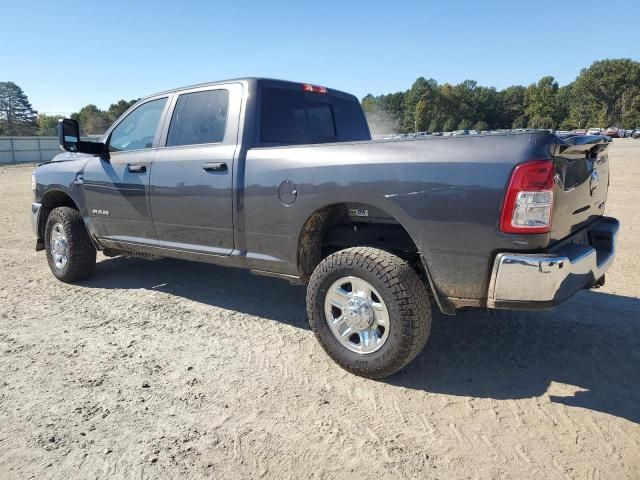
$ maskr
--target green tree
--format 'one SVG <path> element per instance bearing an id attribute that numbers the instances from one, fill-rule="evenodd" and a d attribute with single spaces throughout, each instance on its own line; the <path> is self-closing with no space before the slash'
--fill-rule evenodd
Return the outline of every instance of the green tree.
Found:
<path id="1" fill-rule="evenodd" d="M 111 124 L 107 112 L 102 111 L 97 106 L 90 104 L 81 109 L 79 112 L 72 114 L 72 118 L 76 119 L 79 122 L 82 135 L 99 135 L 105 132 Z"/>
<path id="2" fill-rule="evenodd" d="M 487 122 L 483 121 L 479 121 L 475 124 L 474 128 L 475 130 L 480 131 L 484 131 L 489 130 L 490 127 L 489 126 Z"/>
<path id="3" fill-rule="evenodd" d="M 458 125 L 458 130 L 469 130 L 472 128 L 472 124 L 470 120 L 466 119 L 463 119 Z"/>
<path id="4" fill-rule="evenodd" d="M 529 128 L 544 129 L 554 129 L 554 119 L 548 116 L 547 117 L 536 115 L 529 120 L 528 126 Z"/>
<path id="5" fill-rule="evenodd" d="M 469 126 L 461 129 L 469 129 L 476 114 L 476 104 L 477 82 L 470 80 L 464 80 L 463 82 L 453 87 L 452 106 L 451 112 L 452 112 L 458 126 L 463 123 Z"/>
<path id="6" fill-rule="evenodd" d="M 474 125 L 478 128 L 525 128 L 529 126 L 540 128 L 564 128 L 598 126 L 603 127 L 613 125 L 629 128 L 640 126 L 640 62 L 624 59 L 600 61 L 581 71 L 575 82 L 561 87 L 553 76 L 546 76 L 527 87 L 516 84 L 498 92 L 494 87 L 482 87 L 472 80 L 466 80 L 457 85 L 445 84 L 440 85 L 433 79 L 418 78 L 408 91 L 374 97 L 369 95 L 363 99 L 363 106 L 368 118 L 372 118 L 372 112 L 386 120 L 391 117 L 398 131 L 408 132 L 427 128 L 432 131 L 450 131 L 463 126 Z"/>
<path id="7" fill-rule="evenodd" d="M 450 131 L 454 130 L 459 122 L 458 109 L 458 100 L 454 86 L 449 84 L 444 84 L 439 87 L 438 92 L 437 103 L 434 116 L 438 119 L 440 125 L 443 131 Z"/>
<path id="8" fill-rule="evenodd" d="M 640 62 L 627 59 L 618 59 L 614 60 L 604 60 L 595 62 L 588 68 L 582 70 L 576 79 L 572 87 L 570 110 L 570 117 L 572 122 L 582 127 L 589 126 L 607 127 L 612 125 L 623 126 L 630 124 L 632 129 L 640 119 Z"/>
<path id="9" fill-rule="evenodd" d="M 499 126 L 503 128 L 521 128 L 525 126 L 527 121 L 524 109 L 526 88 L 519 85 L 511 86 L 500 92 L 501 112 Z"/>
<path id="10" fill-rule="evenodd" d="M 428 130 L 432 132 L 436 132 L 440 130 L 440 124 L 438 120 L 434 118 L 430 123 L 429 126 Z"/>
<path id="11" fill-rule="evenodd" d="M 110 123 L 114 122 L 127 110 L 137 102 L 137 100 L 133 100 L 127 101 L 122 99 L 117 102 L 110 105 L 107 111 L 107 117 Z"/>
<path id="12" fill-rule="evenodd" d="M 569 116 L 570 107 L 572 99 L 572 90 L 573 84 L 569 84 L 559 88 L 556 98 L 556 109 L 554 113 L 553 119 L 556 126 L 561 126 L 566 125 L 566 121 Z"/>
<path id="13" fill-rule="evenodd" d="M 563 130 L 572 130 L 576 128 L 578 128 L 577 125 L 572 122 L 570 118 L 566 118 L 559 124 L 558 129 Z"/>
<path id="14" fill-rule="evenodd" d="M 20 87 L 12 82 L 0 82 L 0 135 L 5 135 L 9 136 L 18 135 L 33 135 L 36 131 L 37 127 L 36 122 L 37 112 L 32 107 L 26 95 Z"/>
<path id="15" fill-rule="evenodd" d="M 521 115 L 514 120 L 512 126 L 510 127 L 515 129 L 519 128 L 526 128 L 528 123 L 527 117 L 525 115 Z"/>
<path id="16" fill-rule="evenodd" d="M 372 95 L 370 93 L 366 95 L 366 96 L 362 98 L 361 103 L 362 107 L 365 112 L 365 113 L 372 112 L 378 108 L 379 108 L 379 106 L 377 98 Z"/>
<path id="17" fill-rule="evenodd" d="M 384 95 L 379 97 L 375 97 L 368 93 L 362 100 L 362 104 L 369 127 L 373 135 L 378 135 L 396 133 L 399 131 L 400 123 L 400 116 L 398 107 L 402 103 L 401 98 L 401 94 Z"/>
<path id="18" fill-rule="evenodd" d="M 434 99 L 437 95 L 438 83 L 432 79 L 427 80 L 423 77 L 419 77 L 414 83 L 409 91 L 407 91 L 403 97 L 402 110 L 403 115 L 402 118 L 401 128 L 403 132 L 413 132 L 416 128 L 416 120 L 415 116 L 417 103 L 420 99 L 424 99 L 428 107 L 432 104 Z M 425 124 L 430 123 L 430 118 L 426 115 Z"/>
<path id="19" fill-rule="evenodd" d="M 496 125 L 500 124 L 502 119 L 502 110 L 503 108 L 501 95 L 499 93 L 495 88 L 478 86 L 474 91 L 474 95 L 472 109 L 473 114 L 471 118 L 474 124 L 481 121 L 488 123 L 486 124 Z"/>
<path id="20" fill-rule="evenodd" d="M 39 114 L 36 119 L 37 128 L 36 135 L 41 136 L 53 136 L 57 135 L 57 126 L 59 117 L 50 115 Z"/>
<path id="21" fill-rule="evenodd" d="M 559 87 L 553 76 L 545 76 L 536 83 L 529 86 L 526 91 L 525 96 L 525 113 L 531 119 L 534 117 L 541 117 L 554 119 L 557 111 L 557 98 Z"/>
<path id="22" fill-rule="evenodd" d="M 379 104 L 381 109 L 385 112 L 389 114 L 393 118 L 399 122 L 402 117 L 403 113 L 403 102 L 405 94 L 404 92 L 396 92 L 396 93 L 385 95 L 379 96 Z"/>
<path id="23" fill-rule="evenodd" d="M 415 114 L 415 131 L 422 131 L 426 130 L 429 125 L 428 113 L 427 108 L 427 104 L 424 98 L 422 98 L 416 103 Z"/>
<path id="24" fill-rule="evenodd" d="M 454 130 L 455 128 L 455 120 L 452 118 L 450 118 L 446 120 L 443 126 L 443 131 L 448 132 L 450 132 Z"/>

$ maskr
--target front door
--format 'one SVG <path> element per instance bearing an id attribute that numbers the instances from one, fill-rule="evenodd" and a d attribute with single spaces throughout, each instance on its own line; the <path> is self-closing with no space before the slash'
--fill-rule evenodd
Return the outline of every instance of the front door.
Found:
<path id="1" fill-rule="evenodd" d="M 83 180 L 88 213 L 99 237 L 126 242 L 141 243 L 156 243 L 156 238 L 149 207 L 149 178 L 160 132 L 160 121 L 167 106 L 167 96 L 147 101 L 141 104 L 120 121 L 110 133 L 108 142 L 109 156 L 107 160 L 96 157 L 90 160 L 85 169 Z"/>
<path id="2" fill-rule="evenodd" d="M 160 247 L 217 255 L 229 255 L 234 247 L 233 222 L 233 165 L 237 142 L 239 114 L 243 88 L 239 83 L 198 88 L 181 92 L 174 98 L 170 122 L 165 127 L 163 146 L 159 148 L 154 158 L 150 181 L 150 202 L 154 225 Z"/>

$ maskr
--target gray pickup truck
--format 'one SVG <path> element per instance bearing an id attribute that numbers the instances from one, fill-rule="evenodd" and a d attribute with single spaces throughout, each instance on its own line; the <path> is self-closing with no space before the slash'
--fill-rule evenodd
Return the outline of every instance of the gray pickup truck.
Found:
<path id="1" fill-rule="evenodd" d="M 386 377 L 402 368 L 420 352 L 429 337 L 432 305 L 447 315 L 465 307 L 532 309 L 551 307 L 579 290 L 601 285 L 613 259 L 618 220 L 603 216 L 609 183 L 608 138 L 601 136 L 571 136 L 562 138 L 544 131 L 372 141 L 362 108 L 354 96 L 320 86 L 266 79 L 246 78 L 171 90 L 142 99 L 121 116 L 98 142 L 81 141 L 78 122 L 66 118 L 58 123 L 62 154 L 34 170 L 32 218 L 37 250 L 45 250 L 51 272 L 65 283 L 85 279 L 95 271 L 97 250 L 108 256 L 172 257 L 247 269 L 253 272 L 308 284 L 307 311 L 311 328 L 328 355 L 349 372 L 372 378 Z"/>

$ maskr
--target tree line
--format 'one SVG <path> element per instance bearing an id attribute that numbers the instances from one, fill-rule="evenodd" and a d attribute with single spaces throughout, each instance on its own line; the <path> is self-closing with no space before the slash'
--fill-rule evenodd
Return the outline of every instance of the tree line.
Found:
<path id="1" fill-rule="evenodd" d="M 516 85 L 500 90 L 493 87 L 485 87 L 472 80 L 466 80 L 456 85 L 440 84 L 434 79 L 418 78 L 409 90 L 379 96 L 367 95 L 361 101 L 373 134 L 402 133 L 421 131 L 448 131 L 468 129 L 482 130 L 520 128 L 545 128 L 567 130 L 578 128 L 618 126 L 624 128 L 640 128 L 640 63 L 629 59 L 608 59 L 594 62 L 590 67 L 583 69 L 573 82 L 561 87 L 553 76 L 545 76 L 535 83 L 528 86 Z"/>
<path id="2" fill-rule="evenodd" d="M 424 131 L 449 131 L 467 129 L 549 128 L 567 130 L 577 128 L 619 126 L 625 128 L 640 128 L 640 63 L 629 59 L 609 59 L 594 62 L 589 68 L 582 69 L 573 83 L 560 87 L 553 76 L 546 76 L 527 87 L 518 84 L 501 90 L 478 85 L 474 80 L 466 80 L 456 85 L 440 84 L 434 79 L 418 78 L 409 90 L 379 96 L 367 95 L 361 101 L 373 134 Z M 58 116 L 38 114 L 21 88 L 13 82 L 0 82 L 0 135 L 55 135 Z M 137 100 L 119 100 L 104 111 L 91 103 L 70 116 L 79 120 L 83 135 L 102 134 L 125 111 Z"/>
<path id="3" fill-rule="evenodd" d="M 40 114 L 33 108 L 27 96 L 21 88 L 13 82 L 0 82 L 0 136 L 27 136 L 31 135 L 44 136 L 52 136 L 57 135 L 57 121 L 62 116 Z M 98 135 L 104 133 L 116 119 L 138 100 L 120 100 L 115 103 L 111 104 L 107 110 L 102 110 L 92 104 L 87 105 L 77 112 L 71 114 L 71 118 L 77 119 L 80 123 L 82 135 Z"/>

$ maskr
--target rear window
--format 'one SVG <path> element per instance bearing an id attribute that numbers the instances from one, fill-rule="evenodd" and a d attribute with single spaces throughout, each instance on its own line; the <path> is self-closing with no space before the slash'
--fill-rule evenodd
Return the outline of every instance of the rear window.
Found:
<path id="1" fill-rule="evenodd" d="M 292 89 L 268 87 L 262 89 L 262 97 L 260 123 L 260 139 L 261 143 L 286 144 L 327 143 L 342 141 L 367 140 L 370 138 L 365 118 L 357 101 L 327 94 L 309 93 Z"/>

